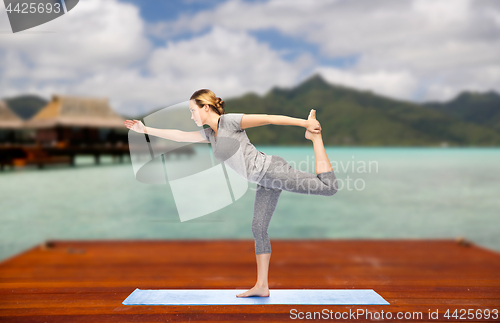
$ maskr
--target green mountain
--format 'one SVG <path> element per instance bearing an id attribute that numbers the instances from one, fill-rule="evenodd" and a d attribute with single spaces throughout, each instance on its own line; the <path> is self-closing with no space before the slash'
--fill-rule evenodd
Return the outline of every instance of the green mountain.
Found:
<path id="1" fill-rule="evenodd" d="M 490 91 L 485 93 L 470 92 L 468 91 L 461 93 L 451 101 L 443 103 L 431 102 L 424 104 L 426 106 L 450 115 L 464 121 L 488 127 L 500 132 L 500 95 L 494 91 Z"/>
<path id="2" fill-rule="evenodd" d="M 248 94 L 238 98 L 227 100 L 226 113 L 259 113 L 284 115 L 306 119 L 311 109 L 315 109 L 322 128 L 323 140 L 326 145 L 394 146 L 435 146 L 445 144 L 452 146 L 483 146 L 500 145 L 500 133 L 490 128 L 462 120 L 433 108 L 409 102 L 387 98 L 368 91 L 360 91 L 328 83 L 317 74 L 296 87 L 288 89 L 274 88 L 262 98 L 254 94 Z M 310 144 L 304 137 L 305 128 L 290 126 L 269 125 L 267 126 L 247 129 L 247 133 L 253 144 L 274 145 L 295 145 Z"/>
<path id="3" fill-rule="evenodd" d="M 321 124 L 324 145 L 373 146 L 439 146 L 444 144 L 450 146 L 500 146 L 500 97 L 496 92 L 478 93 L 464 92 L 449 102 L 420 104 L 388 98 L 368 91 L 361 91 L 328 83 L 317 74 L 292 89 L 275 87 L 263 96 L 252 93 L 226 100 L 226 113 L 267 114 L 283 115 L 306 119 L 311 108 L 317 110 L 317 118 Z M 272 145 L 310 145 L 309 141 L 304 138 L 305 128 L 292 126 L 266 125 L 245 130 L 253 144 Z M 34 96 L 22 96 L 6 100 L 12 110 L 25 119 L 29 118 L 47 103 L 44 99 Z M 131 117 L 123 116 L 127 119 L 141 119 L 145 116 Z"/>

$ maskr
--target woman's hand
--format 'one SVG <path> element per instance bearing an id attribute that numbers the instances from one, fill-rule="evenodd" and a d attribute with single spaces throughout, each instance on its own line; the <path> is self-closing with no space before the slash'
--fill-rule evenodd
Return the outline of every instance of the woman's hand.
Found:
<path id="1" fill-rule="evenodd" d="M 129 129 L 130 129 L 139 133 L 145 133 L 145 127 L 143 124 L 140 120 L 135 120 L 128 120 L 124 121 L 125 126 Z"/>
<path id="2" fill-rule="evenodd" d="M 320 133 L 321 129 L 320 122 L 315 119 L 308 119 L 307 121 L 306 119 L 306 124 L 305 128 L 312 133 Z"/>

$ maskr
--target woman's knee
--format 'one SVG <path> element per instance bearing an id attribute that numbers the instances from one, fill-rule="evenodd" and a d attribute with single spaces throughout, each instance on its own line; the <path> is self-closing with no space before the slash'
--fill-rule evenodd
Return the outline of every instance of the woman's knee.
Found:
<path id="1" fill-rule="evenodd" d="M 327 194 L 328 196 L 332 196 L 336 194 L 338 191 L 338 187 L 336 186 L 334 187 L 329 187 L 328 191 L 327 189 Z"/>
<path id="2" fill-rule="evenodd" d="M 252 228 L 252 233 L 253 235 L 255 240 L 264 240 L 268 239 L 268 235 L 267 230 L 266 230 L 260 225 L 253 225 Z"/>
<path id="3" fill-rule="evenodd" d="M 334 174 L 333 171 L 332 172 L 322 173 L 318 174 L 318 177 L 320 177 L 321 181 L 327 186 L 326 193 L 329 196 L 335 195 L 338 191 L 338 183 L 337 179 Z"/>
<path id="4" fill-rule="evenodd" d="M 329 194 L 330 196 L 335 195 L 338 191 L 338 183 L 336 177 L 332 182 L 328 187 L 329 187 Z"/>
<path id="5" fill-rule="evenodd" d="M 256 254 L 266 253 L 270 253 L 271 251 L 271 247 L 270 240 L 266 232 L 265 234 L 261 231 L 258 232 L 254 232 L 255 250 Z"/>

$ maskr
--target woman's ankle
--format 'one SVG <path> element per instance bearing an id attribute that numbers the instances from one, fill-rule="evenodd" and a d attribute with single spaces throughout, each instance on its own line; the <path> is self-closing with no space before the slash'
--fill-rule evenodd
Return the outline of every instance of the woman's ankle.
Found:
<path id="1" fill-rule="evenodd" d="M 266 282 L 257 282 L 255 286 L 261 288 L 268 288 L 268 283 Z"/>

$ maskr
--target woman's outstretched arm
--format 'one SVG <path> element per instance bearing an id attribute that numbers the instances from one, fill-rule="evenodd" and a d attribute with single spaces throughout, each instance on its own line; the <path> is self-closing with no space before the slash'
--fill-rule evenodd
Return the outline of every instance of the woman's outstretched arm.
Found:
<path id="1" fill-rule="evenodd" d="M 315 119 L 310 120 L 297 118 L 281 115 L 254 114 L 253 114 L 243 114 L 240 125 L 242 129 L 271 124 L 278 125 L 291 125 L 300 126 L 306 128 L 311 131 L 318 132 L 321 128 L 318 121 Z"/>
<path id="2" fill-rule="evenodd" d="M 199 131 L 187 132 L 175 129 L 162 129 L 147 127 L 139 120 L 127 120 L 123 122 L 127 128 L 139 133 L 142 133 L 178 142 L 187 142 L 210 143 L 204 138 L 203 138 Z"/>

